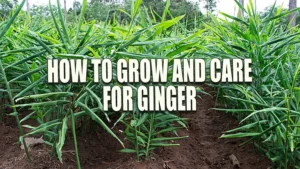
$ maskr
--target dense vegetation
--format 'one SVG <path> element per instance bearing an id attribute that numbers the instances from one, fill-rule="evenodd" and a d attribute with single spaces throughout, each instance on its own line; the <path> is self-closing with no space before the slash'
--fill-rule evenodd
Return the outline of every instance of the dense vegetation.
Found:
<path id="1" fill-rule="evenodd" d="M 212 58 L 250 58 L 254 61 L 252 67 L 254 83 L 249 84 L 209 84 L 215 87 L 218 92 L 217 101 L 225 106 L 216 110 L 229 111 L 242 121 L 240 127 L 226 132 L 221 138 L 229 138 L 250 137 L 245 143 L 253 142 L 266 156 L 272 160 L 275 168 L 299 168 L 300 150 L 299 130 L 300 124 L 300 82 L 299 31 L 297 27 L 292 28 L 280 21 L 296 10 L 286 11 L 280 7 L 276 9 L 274 4 L 267 15 L 260 15 L 255 11 L 252 1 L 246 9 L 237 2 L 246 16 L 239 18 L 222 13 L 226 19 L 220 19 L 212 15 L 208 15 L 210 22 L 197 17 L 183 21 L 186 16 L 172 16 L 171 2 L 167 1 L 161 13 L 157 12 L 153 9 L 144 8 L 141 0 L 133 1 L 130 7 L 131 11 L 121 10 L 117 13 L 108 12 L 104 21 L 96 21 L 86 18 L 88 3 L 84 0 L 78 16 L 71 22 L 66 22 L 59 2 L 56 7 L 49 5 L 49 15 L 31 17 L 21 10 L 25 0 L 11 14 L 8 18 L 0 23 L 0 95 L 3 100 L 9 100 L 8 104 L 0 108 L 9 107 L 13 110 L 9 114 L 15 117 L 20 129 L 20 142 L 26 145 L 24 138 L 42 133 L 45 143 L 52 147 L 52 153 L 62 160 L 62 148 L 64 144 L 66 133 L 69 127 L 73 134 L 77 163 L 80 168 L 80 152 L 77 151 L 76 128 L 77 121 L 82 121 L 84 126 L 93 122 L 98 124 L 125 147 L 121 152 L 135 153 L 138 160 L 142 158 L 148 158 L 155 148 L 163 146 L 178 146 L 174 143 L 178 139 L 184 139 L 188 136 L 180 136 L 176 133 L 177 129 L 186 127 L 184 119 L 171 112 L 141 113 L 136 107 L 133 112 L 103 112 L 102 103 L 102 82 L 96 84 L 92 83 L 92 75 L 89 71 L 89 84 L 46 84 L 47 76 L 46 64 L 47 58 L 109 58 L 115 61 L 121 58 L 168 58 L 171 72 L 172 59 L 177 58 L 204 58 L 208 60 Z M 132 144 L 126 146 L 109 127 L 108 123 L 124 125 L 124 134 Z M 128 17 L 128 22 L 116 19 L 121 12 Z M 30 119 L 34 119 L 39 125 L 33 127 L 26 122 Z M 31 111 L 21 118 L 20 113 L 25 110 Z M 142 84 L 128 84 L 135 89 Z M 23 127 L 31 130 L 27 133 L 23 133 Z M 160 85 L 179 85 L 168 82 Z M 24 147 L 29 161 L 31 156 Z M 122 85 L 115 81 L 111 85 Z M 6 116 L 2 110 L 0 117 Z"/>

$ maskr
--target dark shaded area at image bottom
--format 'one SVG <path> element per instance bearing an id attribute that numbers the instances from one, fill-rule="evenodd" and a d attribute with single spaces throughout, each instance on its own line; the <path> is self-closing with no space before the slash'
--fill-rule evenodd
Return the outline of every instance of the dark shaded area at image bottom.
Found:
<path id="1" fill-rule="evenodd" d="M 181 136 L 189 135 L 189 138 L 175 141 L 181 145 L 177 147 L 158 148 L 154 153 L 154 158 L 137 162 L 135 158 L 135 154 L 128 154 L 120 153 L 116 150 L 122 149 L 121 145 L 112 137 L 100 128 L 83 136 L 77 132 L 78 145 L 81 164 L 83 169 L 112 169 L 116 168 L 125 169 L 193 169 L 230 169 L 234 168 L 229 157 L 232 154 L 236 156 L 241 165 L 241 169 L 266 169 L 271 166 L 270 161 L 255 150 L 254 146 L 250 144 L 240 147 L 239 146 L 245 139 L 218 139 L 224 131 L 238 127 L 238 121 L 230 115 L 223 112 L 219 112 L 209 109 L 214 107 L 214 98 L 208 95 L 201 95 L 202 99 L 198 99 L 197 104 L 197 112 L 187 113 L 181 113 L 180 117 L 189 118 L 188 123 L 188 129 L 182 129 L 177 132 Z M 77 168 L 76 163 L 73 140 L 71 130 L 68 131 L 65 144 L 63 151 L 63 163 L 61 163 L 50 155 L 50 147 L 44 144 L 40 144 L 35 146 L 30 149 L 30 153 L 32 160 L 31 164 L 27 160 L 24 151 L 16 143 L 18 139 L 19 133 L 13 117 L 7 116 L 5 122 L 0 124 L 0 169 L 38 169 L 57 168 L 70 169 Z M 123 127 L 121 124 L 113 129 L 123 141 L 125 137 L 119 131 Z M 204 90 L 214 92 L 208 87 L 204 87 Z M 20 112 L 26 115 L 29 112 Z"/>

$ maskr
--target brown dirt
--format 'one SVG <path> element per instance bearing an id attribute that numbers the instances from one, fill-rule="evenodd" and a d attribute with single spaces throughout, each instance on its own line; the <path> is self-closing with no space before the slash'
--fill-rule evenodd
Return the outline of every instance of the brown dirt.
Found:
<path id="1" fill-rule="evenodd" d="M 266 169 L 271 166 L 269 160 L 259 154 L 252 145 L 248 145 L 241 147 L 238 146 L 243 140 L 228 140 L 218 139 L 224 131 L 238 126 L 238 122 L 234 118 L 229 116 L 222 112 L 218 112 L 209 109 L 214 107 L 214 99 L 206 94 L 198 103 L 198 111 L 193 113 L 182 113 L 181 116 L 189 118 L 188 124 L 189 126 L 188 130 L 179 130 L 180 135 L 188 135 L 189 139 L 180 140 L 175 142 L 182 144 L 180 147 L 165 148 L 161 148 L 155 151 L 154 159 L 136 162 L 134 154 L 127 154 L 116 152 L 122 148 L 117 141 L 109 135 L 100 129 L 98 129 L 94 132 L 83 136 L 78 135 L 78 145 L 82 168 L 85 169 L 95 168 L 102 169 L 111 168 L 129 169 L 133 168 L 138 169 L 172 169 L 230 169 L 234 168 L 229 157 L 232 154 L 236 156 L 241 165 L 241 169 Z M 18 139 L 18 129 L 8 121 L 12 120 L 6 120 L 6 124 L 0 124 L 0 169 L 22 169 L 39 168 L 43 169 L 52 168 L 58 168 L 71 169 L 76 168 L 75 156 L 73 148 L 73 139 L 70 132 L 67 137 L 63 153 L 63 163 L 61 163 L 49 154 L 50 150 L 49 146 L 45 145 L 38 145 L 31 148 L 30 152 L 32 159 L 31 163 L 27 162 L 25 154 L 16 143 Z M 119 126 L 115 129 L 116 133 L 123 126 Z M 119 133 L 120 138 L 124 139 L 124 136 Z"/>

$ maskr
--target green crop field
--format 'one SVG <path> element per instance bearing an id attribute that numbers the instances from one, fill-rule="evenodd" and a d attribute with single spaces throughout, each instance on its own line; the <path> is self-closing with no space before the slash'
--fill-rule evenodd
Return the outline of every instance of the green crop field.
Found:
<path id="1" fill-rule="evenodd" d="M 154 157 L 156 150 L 165 147 L 181 146 L 177 141 L 189 139 L 188 133 L 180 134 L 176 131 L 183 129 L 188 129 L 188 119 L 177 113 L 165 111 L 152 113 L 144 113 L 139 111 L 137 107 L 137 88 L 142 85 L 149 86 L 178 86 L 183 84 L 171 82 L 173 59 L 192 59 L 201 58 L 209 61 L 214 58 L 225 59 L 252 59 L 252 71 L 253 83 L 213 83 L 208 81 L 204 83 L 216 91 L 215 108 L 220 113 L 228 113 L 237 118 L 240 123 L 238 127 L 224 132 L 219 139 L 227 139 L 244 138 L 241 146 L 252 144 L 259 153 L 270 159 L 273 168 L 295 169 L 300 168 L 300 33 L 298 26 L 292 27 L 288 24 L 282 24 L 282 20 L 300 9 L 285 10 L 281 7 L 272 6 L 267 16 L 262 16 L 257 12 L 251 0 L 249 6 L 244 6 L 236 1 L 244 16 L 238 17 L 221 12 L 222 18 L 208 13 L 205 18 L 197 17 L 186 19 L 186 15 L 174 16 L 169 9 L 171 1 L 167 0 L 161 16 L 155 10 L 146 8 L 141 0 L 133 0 L 129 11 L 119 9 L 115 11 L 108 11 L 105 21 L 87 20 L 85 16 L 88 6 L 87 0 L 83 0 L 81 8 L 78 15 L 67 22 L 58 0 L 56 4 L 49 4 L 50 15 L 30 17 L 28 13 L 22 9 L 26 1 L 24 0 L 0 21 L 0 121 L 4 121 L 8 115 L 14 117 L 18 127 L 19 139 L 14 141 L 24 145 L 24 151 L 29 162 L 35 160 L 31 156 L 26 138 L 42 137 L 43 143 L 50 147 L 52 155 L 58 160 L 64 161 L 63 149 L 68 134 L 71 130 L 74 147 L 74 151 L 77 167 L 81 169 L 81 161 L 77 138 L 82 131 L 77 130 L 78 121 L 83 128 L 91 123 L 101 127 L 124 148 L 110 150 L 125 153 L 133 153 L 136 160 L 141 161 Z M 102 90 L 103 86 L 124 86 L 116 80 L 117 73 L 113 73 L 113 81 L 108 84 L 93 82 L 92 67 L 88 68 L 87 83 L 47 84 L 47 59 L 92 59 L 94 58 L 105 59 L 112 59 L 114 70 L 118 59 L 168 59 L 168 81 L 164 83 L 130 83 L 126 84 L 134 89 L 133 95 L 134 101 L 133 112 L 125 112 L 103 111 L 102 101 L 103 97 Z M 208 95 L 200 83 L 190 84 L 196 86 L 199 98 L 203 95 Z M 123 126 L 121 135 L 114 130 L 114 126 Z M 121 22 L 117 17 L 121 15 L 127 18 Z M 94 128 L 86 127 L 85 132 Z"/>

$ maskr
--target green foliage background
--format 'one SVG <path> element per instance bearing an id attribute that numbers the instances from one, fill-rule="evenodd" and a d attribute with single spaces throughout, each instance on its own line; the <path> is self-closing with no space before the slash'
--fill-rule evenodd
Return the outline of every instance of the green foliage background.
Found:
<path id="1" fill-rule="evenodd" d="M 209 13 L 204 17 L 197 8 L 189 8 L 190 4 L 185 1 L 176 1 L 157 2 L 157 6 L 151 7 L 152 1 L 144 1 L 138 0 L 126 3 L 121 7 L 111 3 L 112 8 L 102 9 L 105 14 L 99 15 L 92 12 L 102 5 L 95 1 L 93 6 L 85 0 L 69 11 L 67 23 L 58 0 L 57 6 L 50 5 L 44 8 L 32 8 L 31 14 L 22 11 L 25 0 L 0 22 L 0 97 L 10 103 L 1 106 L 2 110 L 9 106 L 11 112 L 1 111 L 0 118 L 8 114 L 15 117 L 20 131 L 20 137 L 19 141 L 26 145 L 24 138 L 42 133 L 45 143 L 52 147 L 52 153 L 62 160 L 62 149 L 64 145 L 67 129 L 73 130 L 77 166 L 80 168 L 80 153 L 77 149 L 76 130 L 76 120 L 84 121 L 83 125 L 93 123 L 98 124 L 121 144 L 127 147 L 119 151 L 129 153 L 135 153 L 137 160 L 151 157 L 154 149 L 165 146 L 178 146 L 175 140 L 188 138 L 177 134 L 177 129 L 186 128 L 185 119 L 180 117 L 175 112 L 159 112 L 146 114 L 141 112 L 135 107 L 133 112 L 124 112 L 117 114 L 118 118 L 112 122 L 111 118 L 116 112 L 103 112 L 101 90 L 104 84 L 94 84 L 91 77 L 88 84 L 59 84 L 51 85 L 46 83 L 46 62 L 48 58 L 71 58 L 76 59 L 109 58 L 115 62 L 119 59 L 168 58 L 170 66 L 168 70 L 172 72 L 172 62 L 174 58 L 203 58 L 208 61 L 212 58 L 251 58 L 253 62 L 253 84 L 217 84 L 207 83 L 217 89 L 217 102 L 225 106 L 214 109 L 229 112 L 240 120 L 240 127 L 226 132 L 221 138 L 249 138 L 244 144 L 252 143 L 273 162 L 273 168 L 300 168 L 299 162 L 300 156 L 300 78 L 299 27 L 290 27 L 286 22 L 287 15 L 299 11 L 299 7 L 290 12 L 274 5 L 265 13 L 257 13 L 251 0 L 249 6 L 244 7 L 236 1 L 245 17 L 237 17 L 221 13 L 226 19 L 221 19 Z M 122 139 L 118 138 L 111 128 L 118 123 L 125 125 L 123 133 L 133 146 L 123 144 Z M 29 114 L 20 119 L 19 112 L 25 109 L 30 110 Z M 30 118 L 36 120 L 38 126 L 32 126 L 27 123 Z M 169 82 L 165 84 L 156 84 L 163 86 L 175 86 L 180 85 Z M 113 81 L 110 85 L 123 86 L 116 81 Z M 143 84 L 129 84 L 134 89 Z M 23 128 L 29 128 L 29 133 L 23 133 Z M 176 10 L 179 3 L 183 10 Z M 25 148 L 29 161 L 31 156 Z M 198 93 L 206 93 L 199 88 Z M 196 12 L 185 12 L 192 9 Z M 169 133 L 167 138 L 164 133 Z"/>

